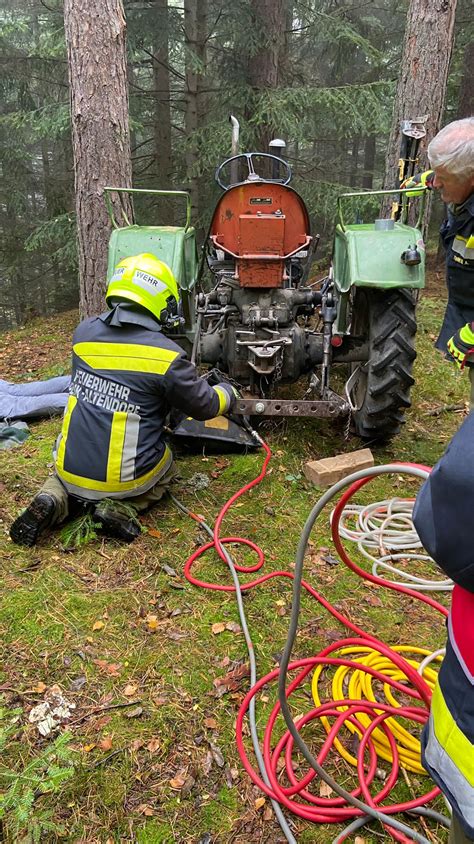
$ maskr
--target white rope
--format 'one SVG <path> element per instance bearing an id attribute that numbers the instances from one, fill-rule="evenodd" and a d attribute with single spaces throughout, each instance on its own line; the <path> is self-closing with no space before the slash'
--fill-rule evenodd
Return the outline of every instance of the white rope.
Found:
<path id="1" fill-rule="evenodd" d="M 418 576 L 394 565 L 398 560 L 415 561 L 436 565 L 430 556 L 423 552 L 423 548 L 413 523 L 413 515 L 414 499 L 393 498 L 365 505 L 348 504 L 344 509 L 341 515 L 339 530 L 342 538 L 356 543 L 361 554 L 372 562 L 372 573 L 376 576 L 389 580 L 397 585 L 411 585 L 419 591 L 449 591 L 453 589 L 453 583 L 450 579 L 438 580 Z"/>

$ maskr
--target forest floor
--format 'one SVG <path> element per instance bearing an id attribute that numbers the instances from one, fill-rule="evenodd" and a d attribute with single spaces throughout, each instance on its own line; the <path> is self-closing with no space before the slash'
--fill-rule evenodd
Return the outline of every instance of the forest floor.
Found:
<path id="1" fill-rule="evenodd" d="M 2 586 L 0 610 L 0 747 L 4 739 L 0 769 L 0 791 L 15 780 L 20 797 L 28 790 L 33 764 L 50 744 L 28 720 L 28 713 L 55 683 L 76 707 L 68 726 L 72 737 L 65 755 L 75 763 L 72 777 L 53 788 L 41 766 L 33 790 L 34 808 L 26 807 L 31 832 L 43 825 L 40 842 L 172 844 L 277 844 L 284 841 L 271 809 L 244 771 L 235 746 L 235 718 L 249 681 L 241 667 L 248 659 L 233 594 L 195 589 L 183 576 L 183 562 L 206 538 L 200 528 L 168 500 L 142 517 L 144 532 L 130 547 L 102 537 L 72 552 L 64 550 L 59 532 L 54 532 L 32 549 L 17 548 L 8 538 L 9 525 L 38 489 L 52 465 L 51 449 L 61 424 L 59 418 L 31 424 L 31 436 L 21 447 L 0 453 L 1 534 L 0 543 Z M 293 419 L 264 424 L 261 431 L 274 453 L 266 479 L 233 507 L 225 520 L 224 533 L 256 539 L 266 553 L 265 572 L 292 566 L 301 529 L 320 492 L 305 480 L 302 470 L 305 461 L 363 447 L 355 437 L 344 441 L 343 426 L 315 420 Z M 442 317 L 445 297 L 442 270 L 432 272 L 420 302 L 413 402 L 401 434 L 388 446 L 375 451 L 377 464 L 407 460 L 433 465 L 460 424 L 467 408 L 468 380 L 432 349 Z M 403 642 L 434 648 L 444 643 L 444 621 L 424 606 L 385 591 L 369 588 L 341 564 L 333 564 L 327 512 L 315 529 L 305 577 L 352 620 L 392 645 Z M 68 372 L 71 334 L 78 315 L 72 312 L 37 321 L 0 337 L 0 376 L 17 380 L 45 377 Z M 217 455 L 203 453 L 178 456 L 181 478 L 174 493 L 193 511 L 204 515 L 211 526 L 226 499 L 260 472 L 263 454 Z M 245 607 L 256 653 L 259 677 L 275 668 L 286 639 L 291 601 L 291 581 L 279 577 L 246 593 Z M 294 657 L 313 655 L 345 632 L 311 597 L 304 595 Z M 373 484 L 360 495 L 360 500 L 377 500 L 392 496 L 414 496 L 419 482 L 392 475 Z M 336 834 L 336 827 L 317 826 L 294 817 L 294 834 L 299 843 L 328 844 Z M 195 566 L 204 580 L 230 584 L 230 576 L 213 556 Z M 268 685 L 257 698 L 260 733 L 276 698 L 276 688 Z M 25 841 L 13 807 L 3 817 L 3 841 Z M 398 798 L 429 789 L 428 779 L 414 774 L 394 792 Z M 358 844 L 392 840 L 380 827 L 359 833 Z M 351 768 L 336 761 L 331 767 L 345 786 L 355 783 Z M 446 841 L 446 832 L 427 822 L 434 842 Z M 196 492 L 192 482 L 196 473 L 205 474 L 208 486 Z M 237 551 L 239 562 L 254 561 Z M 309 694 L 298 703 L 309 709 Z"/>

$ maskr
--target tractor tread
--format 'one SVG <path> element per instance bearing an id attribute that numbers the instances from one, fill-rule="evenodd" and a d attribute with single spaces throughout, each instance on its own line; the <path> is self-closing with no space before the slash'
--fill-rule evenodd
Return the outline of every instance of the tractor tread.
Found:
<path id="1" fill-rule="evenodd" d="M 416 332 L 415 299 L 413 290 L 400 288 L 389 292 L 379 290 L 365 291 L 355 299 L 354 308 L 365 308 L 369 332 L 370 358 L 367 370 L 367 386 L 360 409 L 354 412 L 353 425 L 356 433 L 363 439 L 375 442 L 386 442 L 398 433 L 404 422 L 404 411 L 410 407 L 410 389 L 415 382 L 411 373 L 416 354 L 414 339 Z"/>

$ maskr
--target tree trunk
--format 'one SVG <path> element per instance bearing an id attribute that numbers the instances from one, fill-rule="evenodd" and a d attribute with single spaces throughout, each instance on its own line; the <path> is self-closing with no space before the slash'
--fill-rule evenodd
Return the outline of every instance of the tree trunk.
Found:
<path id="1" fill-rule="evenodd" d="M 364 162 L 362 184 L 363 189 L 372 189 L 373 185 L 373 180 L 375 160 L 376 150 L 376 139 L 374 135 L 370 136 L 367 136 L 365 141 L 364 156 Z"/>
<path id="2" fill-rule="evenodd" d="M 157 187 L 161 189 L 168 189 L 171 184 L 172 157 L 171 140 L 170 84 L 169 71 L 169 43 L 168 0 L 156 0 L 157 20 L 157 25 L 155 51 L 153 65 L 153 79 L 155 95 L 155 123 L 154 130 L 155 156 L 157 179 Z"/>
<path id="3" fill-rule="evenodd" d="M 103 188 L 107 185 L 130 188 L 132 183 L 128 109 L 128 98 L 126 56 L 126 24 L 121 0 L 65 0 L 64 15 L 69 71 L 76 198 L 81 316 L 88 316 L 100 313 L 104 308 L 104 294 L 106 286 L 107 248 L 111 227 L 104 201 Z M 118 200 L 114 199 L 116 215 L 120 219 Z M 131 214 L 130 203 L 126 202 L 127 213 Z"/>
<path id="4" fill-rule="evenodd" d="M 253 24 L 253 33 L 258 39 L 260 47 L 249 56 L 248 73 L 249 83 L 256 93 L 257 97 L 267 90 L 276 88 L 278 84 L 280 71 L 280 60 L 285 52 L 285 31 L 287 24 L 288 9 L 286 0 L 251 0 Z M 267 121 L 258 126 L 256 142 L 256 147 L 259 151 L 268 152 L 269 142 L 274 134 L 278 132 L 278 127 Z"/>
<path id="5" fill-rule="evenodd" d="M 198 87 L 197 56 L 196 52 L 198 37 L 197 29 L 198 5 L 198 0 L 184 0 L 184 27 L 186 54 L 186 101 L 185 120 L 186 142 L 186 168 L 191 200 L 192 215 L 195 220 L 198 213 L 198 157 L 196 135 L 199 123 L 198 114 Z"/>
<path id="6" fill-rule="evenodd" d="M 354 187 L 357 185 L 357 180 L 358 162 L 359 156 L 360 136 L 358 135 L 353 138 L 351 146 L 351 153 L 349 161 L 349 175 L 348 182 L 349 186 Z"/>
<path id="7" fill-rule="evenodd" d="M 465 47 L 461 82 L 459 95 L 457 119 L 460 119 L 472 116 L 474 115 L 474 89 L 472 81 L 472 75 L 474 64 L 474 40 L 471 40 Z"/>
<path id="8" fill-rule="evenodd" d="M 207 97 L 204 92 L 207 57 L 206 47 L 208 32 L 208 4 L 207 0 L 184 0 L 184 27 L 186 54 L 186 99 L 185 120 L 186 142 L 186 161 L 187 179 L 191 196 L 192 216 L 195 222 L 199 218 L 202 205 L 200 201 L 199 150 L 197 132 L 203 126 L 207 109 Z"/>
<path id="9" fill-rule="evenodd" d="M 406 26 L 401 67 L 394 108 L 392 127 L 388 146 L 384 182 L 385 190 L 398 186 L 398 166 L 401 143 L 400 121 L 427 115 L 426 134 L 420 145 L 418 170 L 424 171 L 428 165 L 426 151 L 427 145 L 439 130 L 444 104 L 448 71 L 452 48 L 456 5 L 457 0 L 410 0 Z M 383 214 L 390 214 L 391 201 L 384 203 Z M 425 225 L 428 218 L 430 202 L 426 202 Z"/>

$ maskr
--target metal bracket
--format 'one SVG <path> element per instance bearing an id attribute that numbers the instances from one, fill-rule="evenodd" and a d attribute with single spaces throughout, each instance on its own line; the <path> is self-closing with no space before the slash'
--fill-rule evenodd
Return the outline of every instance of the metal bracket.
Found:
<path id="1" fill-rule="evenodd" d="M 319 418 L 336 417 L 346 414 L 349 409 L 349 405 L 335 393 L 331 399 L 314 401 L 296 400 L 244 399 L 239 399 L 236 404 L 233 413 L 249 416 L 310 416 Z"/>

